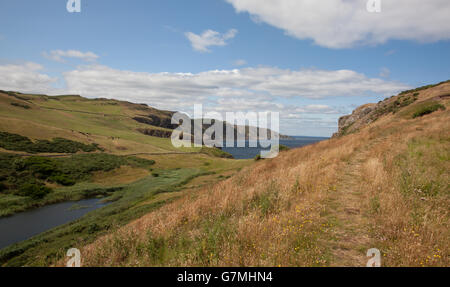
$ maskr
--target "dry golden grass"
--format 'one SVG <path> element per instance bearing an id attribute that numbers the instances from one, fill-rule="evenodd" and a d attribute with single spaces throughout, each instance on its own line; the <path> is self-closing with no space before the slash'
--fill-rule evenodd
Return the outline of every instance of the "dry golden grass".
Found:
<path id="1" fill-rule="evenodd" d="M 150 171 L 146 169 L 142 168 L 137 168 L 129 166 L 120 166 L 122 167 L 106 172 L 103 171 L 99 172 L 94 172 L 93 176 L 91 180 L 92 182 L 102 184 L 108 185 L 115 184 L 126 184 L 134 182 L 149 175 L 150 175 Z"/>
<path id="2" fill-rule="evenodd" d="M 449 266 L 449 188 L 450 112 L 446 109 L 421 118 L 412 119 L 391 115 L 382 118 L 354 134 L 281 153 L 276 159 L 259 161 L 234 176 L 215 185 L 186 193 L 179 199 L 82 248 L 82 262 L 84 266 L 365 266 L 367 249 L 374 248 L 382 250 L 382 266 Z M 440 85 L 437 92 L 443 92 Z M 426 97 L 432 97 L 427 90 Z"/>

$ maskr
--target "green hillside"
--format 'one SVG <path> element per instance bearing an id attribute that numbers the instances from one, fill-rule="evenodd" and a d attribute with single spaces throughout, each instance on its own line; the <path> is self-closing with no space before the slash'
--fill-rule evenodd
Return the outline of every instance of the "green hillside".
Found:
<path id="1" fill-rule="evenodd" d="M 147 135 L 172 133 L 170 122 L 173 112 L 157 110 L 146 105 L 106 99 L 88 99 L 77 96 L 49 96 L 0 91 L 0 218 L 31 209 L 54 203 L 92 198 L 102 198 L 104 202 L 111 202 L 108 206 L 90 213 L 80 219 L 48 231 L 23 242 L 12 245 L 0 250 L 0 265 L 48 265 L 52 263 L 51 255 L 80 241 L 90 243 L 100 235 L 107 233 L 181 196 L 229 177 L 251 162 L 250 160 L 234 160 L 219 149 L 204 148 L 173 148 L 170 138 Z M 157 132 L 145 134 L 143 130 Z"/>

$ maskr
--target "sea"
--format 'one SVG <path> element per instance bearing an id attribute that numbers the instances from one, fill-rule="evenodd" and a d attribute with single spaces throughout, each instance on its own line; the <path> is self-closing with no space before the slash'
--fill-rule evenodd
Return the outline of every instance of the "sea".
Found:
<path id="1" fill-rule="evenodd" d="M 259 153 L 260 155 L 261 150 L 270 150 L 270 145 L 268 148 L 264 148 L 259 145 L 256 147 L 250 147 L 250 142 L 245 140 L 245 147 L 237 147 L 237 142 L 235 142 L 234 147 L 223 147 L 222 150 L 226 152 L 231 154 L 236 159 L 248 159 L 255 158 Z M 320 137 L 298 136 L 290 136 L 290 139 L 280 139 L 278 144 L 286 146 L 292 149 L 302 147 L 308 145 L 325 140 L 330 139 L 327 137 Z M 241 144 L 243 145 L 243 141 Z"/>

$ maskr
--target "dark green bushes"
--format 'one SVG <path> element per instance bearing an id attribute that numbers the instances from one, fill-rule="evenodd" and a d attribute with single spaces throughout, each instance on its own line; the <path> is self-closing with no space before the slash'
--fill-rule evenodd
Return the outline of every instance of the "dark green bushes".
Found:
<path id="1" fill-rule="evenodd" d="M 14 102 L 10 104 L 13 106 L 20 107 L 25 109 L 29 109 L 32 108 L 28 105 Z"/>
<path id="2" fill-rule="evenodd" d="M 415 118 L 420 117 L 425 115 L 430 114 L 438 110 L 445 110 L 446 108 L 442 104 L 435 102 L 429 102 L 431 103 L 427 103 L 418 107 L 416 111 L 414 112 L 412 117 Z"/>
<path id="3" fill-rule="evenodd" d="M 43 185 L 39 184 L 35 184 L 27 183 L 22 186 L 17 193 L 18 195 L 32 197 L 30 198 L 36 199 L 40 199 L 52 191 L 51 189 Z"/>
<path id="4" fill-rule="evenodd" d="M 65 158 L 49 158 L 36 156 L 28 157 L 21 157 L 16 155 L 0 154 L 0 182 L 2 185 L 0 192 L 9 193 L 36 198 L 40 198 L 52 190 L 45 188 L 45 182 L 51 182 L 66 186 L 71 186 L 78 182 L 88 180 L 94 171 L 109 171 L 124 165 L 128 165 L 136 167 L 148 167 L 155 163 L 154 161 L 134 157 L 116 156 L 117 155 L 94 153 L 96 154 L 80 154 Z"/>
<path id="5" fill-rule="evenodd" d="M 400 96 L 394 101 L 383 104 L 381 107 L 376 110 L 375 114 L 375 118 L 378 119 L 380 116 L 391 113 L 396 113 L 402 108 L 408 106 L 418 100 L 419 93 L 415 93 L 412 95 L 404 95 L 400 94 Z"/>
<path id="6" fill-rule="evenodd" d="M 9 150 L 22 151 L 32 153 L 75 153 L 79 151 L 88 152 L 93 152 L 97 150 L 101 150 L 97 144 L 92 144 L 88 145 L 70 140 L 62 138 L 55 138 L 51 141 L 47 140 L 39 140 L 32 142 L 29 138 L 16 134 L 5 132 L 0 132 L 0 147 Z"/>
<path id="7" fill-rule="evenodd" d="M 72 178 L 65 174 L 57 174 L 59 175 L 54 175 L 49 178 L 50 180 L 51 181 L 56 182 L 62 185 L 67 186 L 71 186 L 75 184 L 76 182 L 76 180 Z"/>

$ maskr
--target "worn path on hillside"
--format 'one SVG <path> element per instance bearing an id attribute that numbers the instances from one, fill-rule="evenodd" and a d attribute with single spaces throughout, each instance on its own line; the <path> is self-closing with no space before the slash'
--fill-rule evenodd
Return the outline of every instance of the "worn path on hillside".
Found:
<path id="1" fill-rule="evenodd" d="M 371 143 L 360 150 L 356 150 L 351 156 L 345 167 L 340 173 L 341 178 L 335 191 L 330 191 L 327 203 L 328 215 L 336 224 L 334 228 L 334 239 L 330 240 L 331 252 L 332 256 L 331 263 L 332 266 L 366 266 L 368 258 L 366 256 L 366 251 L 374 246 L 370 246 L 370 238 L 368 234 L 368 219 L 364 214 L 364 209 L 363 205 L 367 195 L 364 186 L 364 181 L 362 173 L 363 164 L 368 158 L 368 151 L 373 144 Z"/>

